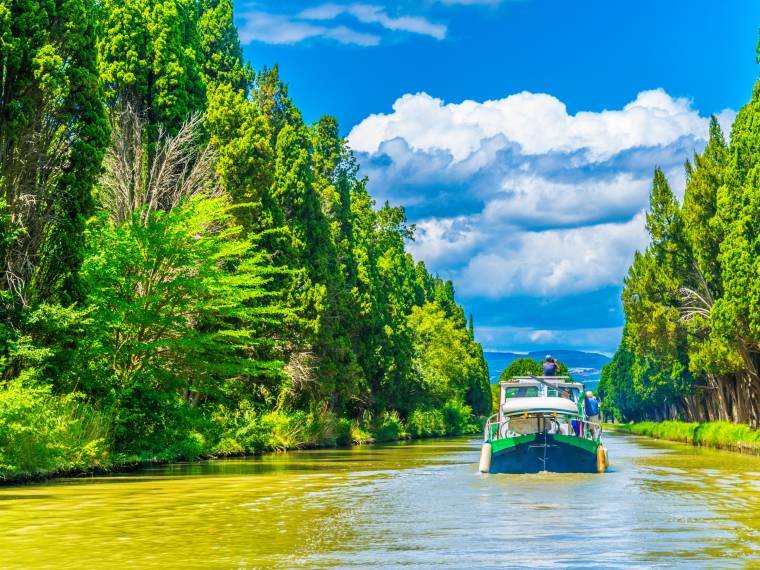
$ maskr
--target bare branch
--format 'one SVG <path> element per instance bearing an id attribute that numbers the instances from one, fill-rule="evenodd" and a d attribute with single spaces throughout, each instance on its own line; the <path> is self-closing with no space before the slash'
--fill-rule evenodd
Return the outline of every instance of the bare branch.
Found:
<path id="1" fill-rule="evenodd" d="M 146 120 L 127 105 L 124 110 L 114 115 L 112 129 L 112 140 L 104 162 L 105 170 L 100 182 L 100 199 L 114 222 L 121 223 L 131 218 L 135 212 L 141 211 L 141 223 L 146 224 L 151 211 L 157 210 L 168 211 L 185 201 L 199 194 L 218 196 L 221 191 L 215 168 L 217 154 L 213 148 L 201 142 L 202 115 L 196 113 L 190 116 L 174 136 L 169 136 L 163 129 L 159 130 L 155 153 L 149 166 L 149 154 L 144 135 L 147 125 Z"/>

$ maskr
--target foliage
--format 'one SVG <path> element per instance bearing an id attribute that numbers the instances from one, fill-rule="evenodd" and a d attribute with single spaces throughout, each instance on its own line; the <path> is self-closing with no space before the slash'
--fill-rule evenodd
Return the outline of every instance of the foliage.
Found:
<path id="1" fill-rule="evenodd" d="M 448 318 L 444 309 L 438 303 L 427 303 L 419 307 L 413 307 L 408 323 L 414 334 L 414 366 L 420 386 L 418 390 L 434 403 L 439 404 L 460 394 L 470 394 L 473 386 L 477 391 L 478 397 L 473 403 L 483 412 L 488 412 L 488 404 L 483 402 L 482 393 L 489 397 L 491 393 L 484 388 L 488 386 L 488 377 L 479 354 L 474 349 L 474 343 L 464 323 Z"/>
<path id="2" fill-rule="evenodd" d="M 374 202 L 336 120 L 330 116 L 306 126 L 276 66 L 254 72 L 243 60 L 230 0 L 51 1 L 0 8 L 0 62 L 5 80 L 0 112 L 0 178 L 4 191 L 0 204 L 0 252 L 5 268 L 0 279 L 0 369 L 8 418 L 38 413 L 41 419 L 27 422 L 39 441 L 3 460 L 8 471 L 51 471 L 88 464 L 92 446 L 112 451 L 111 462 L 159 461 L 406 438 L 409 425 L 419 435 L 461 434 L 471 429 L 472 415 L 490 411 L 487 367 L 471 321 L 456 302 L 453 284 L 436 278 L 406 250 L 415 233 L 402 208 Z M 78 416 L 109 419 L 108 430 L 68 440 L 51 426 L 62 417 L 82 426 Z"/>
<path id="3" fill-rule="evenodd" d="M 472 416 L 472 409 L 468 406 L 464 404 L 461 400 L 453 399 L 445 403 L 442 408 L 442 413 L 447 432 L 447 434 L 461 434 L 470 433 L 474 430 L 470 428 Z"/>
<path id="4" fill-rule="evenodd" d="M 636 254 L 622 293 L 627 323 L 621 344 L 612 362 L 605 367 L 600 388 L 606 410 L 621 419 L 671 419 L 682 416 L 699 422 L 725 420 L 760 425 L 760 279 L 760 231 L 756 222 L 760 215 L 759 180 L 760 158 L 760 82 L 756 85 L 750 102 L 738 113 L 728 145 L 714 116 L 711 120 L 708 145 L 686 165 L 686 190 L 682 207 L 678 202 L 659 168 L 655 172 L 646 224 L 652 241 L 644 252 Z"/>
<path id="5" fill-rule="evenodd" d="M 492 414 L 498 412 L 500 400 L 500 384 L 490 384 L 491 396 L 491 404 L 492 402 L 491 411 Z"/>
<path id="6" fill-rule="evenodd" d="M 541 364 L 529 357 L 523 357 L 515 360 L 506 368 L 502 372 L 500 376 L 500 381 L 506 381 L 513 377 L 518 376 L 532 375 L 541 376 L 543 373 Z"/>
<path id="7" fill-rule="evenodd" d="M 95 397 L 119 410 L 115 415 L 114 433 L 118 448 L 158 434 L 168 411 L 184 400 L 191 406 L 206 398 L 232 397 L 245 391 L 252 382 L 263 377 L 277 377 L 278 362 L 255 359 L 258 350 L 266 351 L 270 342 L 258 335 L 268 322 L 281 318 L 284 310 L 272 304 L 264 287 L 272 275 L 251 250 L 251 242 L 241 239 L 224 198 L 197 197 L 170 211 L 154 213 L 144 226 L 138 211 L 130 222 L 117 226 L 102 220 L 93 222 L 91 242 L 99 247 L 90 251 L 82 270 L 94 308 L 92 318 L 97 324 L 81 342 L 77 365 L 82 375 L 71 379 Z"/>
<path id="8" fill-rule="evenodd" d="M 373 432 L 375 441 L 381 442 L 402 439 L 405 435 L 403 423 L 397 411 L 392 411 L 381 414 L 377 421 Z"/>
<path id="9" fill-rule="evenodd" d="M 447 428 L 442 411 L 437 409 L 431 409 L 427 410 L 419 409 L 415 409 L 409 415 L 407 422 L 407 429 L 412 437 L 419 438 L 441 436 L 446 435 Z"/>
<path id="10" fill-rule="evenodd" d="M 157 138 L 159 125 L 174 135 L 190 114 L 200 110 L 205 106 L 205 87 L 203 81 L 203 55 L 196 21 L 198 10 L 191 0 L 105 0 L 101 3 L 102 19 L 98 36 L 99 70 L 106 101 L 109 107 L 117 112 L 130 107 L 146 117 L 149 127 L 147 134 L 149 147 Z"/>
<path id="11" fill-rule="evenodd" d="M 87 0 L 51 0 L 46 2 L 3 2 L 0 7 L 0 69 L 3 78 L 0 102 L 0 180 L 3 197 L 0 207 L 5 217 L 0 244 L 3 270 L 0 274 L 0 320 L 7 322 L 17 316 L 16 310 L 41 302 L 82 300 L 77 275 L 82 258 L 84 220 L 93 213 L 92 187 L 97 177 L 104 149 L 108 140 L 108 125 L 99 95 L 95 42 L 96 11 Z M 10 232 L 14 243 L 6 243 Z"/>
<path id="12" fill-rule="evenodd" d="M 680 442 L 700 446 L 731 450 L 754 454 L 760 454 L 760 431 L 751 428 L 745 424 L 739 424 L 723 421 L 700 423 L 694 422 L 664 421 L 662 422 L 645 422 L 615 425 L 613 429 L 654 438 Z"/>
<path id="13" fill-rule="evenodd" d="M 21 380 L 14 380 L 0 390 L 0 478 L 10 478 L 25 475 L 43 474 L 55 470 L 86 469 L 109 464 L 108 423 L 104 416 L 82 401 L 81 394 L 72 393 L 62 397 L 53 396 L 48 386 L 25 385 Z"/>
<path id="14" fill-rule="evenodd" d="M 542 376 L 543 374 L 542 362 L 536 361 L 529 357 L 523 357 L 515 360 L 506 368 L 502 372 L 498 381 L 505 381 L 516 376 L 525 376 L 529 375 Z M 559 361 L 559 366 L 558 375 L 569 375 L 568 366 L 564 363 Z"/>

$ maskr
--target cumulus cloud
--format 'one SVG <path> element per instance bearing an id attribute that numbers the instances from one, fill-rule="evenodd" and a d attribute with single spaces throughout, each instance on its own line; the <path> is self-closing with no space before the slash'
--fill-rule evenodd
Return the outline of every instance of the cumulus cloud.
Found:
<path id="1" fill-rule="evenodd" d="M 541 296 L 566 296 L 619 283 L 631 261 L 631 253 L 646 246 L 643 215 L 640 213 L 628 222 L 593 225 L 566 230 L 528 231 L 517 231 L 504 242 L 491 243 L 482 251 L 473 256 L 457 274 L 461 292 L 470 296 L 500 297 L 525 293 Z"/>
<path id="2" fill-rule="evenodd" d="M 354 149 L 370 153 L 377 152 L 383 141 L 402 138 L 415 150 L 445 150 L 457 161 L 462 161 L 478 149 L 482 140 L 501 135 L 507 140 L 518 144 L 525 155 L 537 155 L 556 152 L 584 151 L 587 159 L 593 162 L 605 160 L 626 149 L 669 145 L 684 136 L 704 136 L 708 119 L 699 115 L 688 99 L 671 97 L 662 88 L 642 92 L 622 109 L 569 114 L 564 103 L 549 94 L 522 92 L 502 99 L 479 102 L 469 100 L 459 103 L 446 103 L 425 93 L 405 94 L 394 103 L 392 113 L 371 115 L 351 130 L 349 138 Z"/>
<path id="3" fill-rule="evenodd" d="M 561 309 L 568 319 L 598 323 L 583 330 L 586 339 L 606 338 L 619 333 L 620 318 L 619 289 L 635 250 L 647 247 L 644 217 L 654 166 L 662 167 L 677 195 L 682 196 L 685 184 L 683 162 L 705 146 L 710 116 L 696 110 L 689 99 L 673 97 L 660 88 L 641 92 L 622 108 L 570 114 L 563 102 L 550 95 L 523 92 L 495 100 L 448 103 L 424 93 L 402 95 L 389 112 L 370 115 L 351 130 L 348 138 L 370 180 L 370 190 L 382 199 L 405 205 L 410 219 L 418 225 L 412 252 L 441 276 L 454 279 L 464 304 L 487 312 L 475 317 L 486 321 L 490 329 L 516 341 L 504 347 L 532 346 L 555 339 L 558 344 L 571 345 L 567 335 L 543 324 L 527 325 L 541 303 L 551 302 L 557 315 L 557 300 L 584 298 L 589 308 L 584 314 Z M 736 113 L 727 109 L 717 115 L 726 133 Z M 525 335 L 508 334 L 503 327 L 525 328 Z M 513 305 L 530 306 L 532 311 L 516 310 Z M 613 349 L 615 342 L 605 342 L 604 346 Z"/>
<path id="4" fill-rule="evenodd" d="M 506 224 L 532 228 L 573 227 L 605 220 L 619 220 L 628 219 L 646 206 L 651 178 L 630 172 L 620 172 L 610 175 L 584 176 L 570 180 L 547 178 L 534 172 L 528 173 L 517 172 L 513 176 L 502 181 L 499 190 L 486 205 L 483 211 L 482 220 L 487 227 L 499 227 Z M 681 181 L 679 175 L 674 175 L 673 180 Z"/>

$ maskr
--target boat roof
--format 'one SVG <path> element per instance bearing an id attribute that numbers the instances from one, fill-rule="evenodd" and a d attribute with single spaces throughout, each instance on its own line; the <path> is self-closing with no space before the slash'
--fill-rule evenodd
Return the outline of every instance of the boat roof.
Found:
<path id="1" fill-rule="evenodd" d="M 578 382 L 572 382 L 570 376 L 516 376 L 507 380 L 498 382 L 501 384 L 508 385 L 531 385 L 529 386 L 539 385 L 547 383 L 555 385 L 561 385 L 564 387 L 577 387 L 583 389 L 584 385 Z"/>
<path id="2" fill-rule="evenodd" d="M 519 398 L 511 398 L 505 401 L 502 407 L 503 414 L 507 416 L 525 414 L 548 414 L 579 415 L 578 404 L 565 398 L 557 397 L 523 397 Z"/>

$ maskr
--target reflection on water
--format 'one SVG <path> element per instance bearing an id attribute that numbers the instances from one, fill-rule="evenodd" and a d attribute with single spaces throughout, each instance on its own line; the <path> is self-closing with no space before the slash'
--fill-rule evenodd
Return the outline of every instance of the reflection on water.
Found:
<path id="1" fill-rule="evenodd" d="M 396 566 L 510 568 L 760 568 L 760 459 L 625 436 L 607 437 L 613 468 L 608 474 L 479 475 L 477 471 L 479 443 L 471 439 L 437 440 L 342 450 L 309 451 L 148 469 L 133 474 L 0 489 L 0 568 L 123 568 L 392 567 Z"/>

